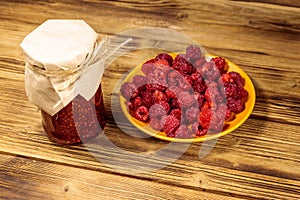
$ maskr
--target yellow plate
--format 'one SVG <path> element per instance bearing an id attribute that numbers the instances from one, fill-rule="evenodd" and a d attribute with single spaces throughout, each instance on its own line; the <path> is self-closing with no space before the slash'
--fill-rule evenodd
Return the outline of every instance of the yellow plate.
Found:
<path id="1" fill-rule="evenodd" d="M 252 112 L 255 104 L 256 95 L 255 94 L 255 90 L 252 82 L 248 75 L 239 67 L 230 61 L 226 60 L 229 66 L 228 71 L 234 71 L 239 73 L 245 80 L 245 84 L 244 88 L 246 89 L 249 94 L 248 99 L 245 105 L 245 110 L 237 115 L 236 113 L 235 119 L 229 122 L 226 122 L 227 126 L 226 129 L 219 133 L 215 134 L 208 134 L 204 136 L 193 138 L 184 139 L 182 138 L 173 138 L 167 137 L 165 133 L 153 130 L 148 123 L 142 122 L 134 118 L 129 114 L 128 109 L 125 103 L 126 99 L 120 95 L 120 100 L 121 108 L 124 114 L 129 121 L 137 128 L 149 135 L 157 138 L 162 140 L 174 142 L 183 142 L 187 143 L 196 142 L 201 142 L 218 138 L 227 134 L 235 130 L 245 122 Z M 130 72 L 126 77 L 123 82 L 123 83 L 127 82 L 131 82 L 133 77 L 136 75 L 144 75 L 141 69 L 143 63 L 141 63 Z M 177 53 L 169 53 L 173 58 L 176 57 Z M 216 57 L 209 55 L 208 58 Z"/>

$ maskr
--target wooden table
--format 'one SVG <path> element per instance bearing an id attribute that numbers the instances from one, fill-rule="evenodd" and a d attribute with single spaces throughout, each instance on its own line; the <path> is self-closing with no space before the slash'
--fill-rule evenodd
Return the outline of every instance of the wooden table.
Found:
<path id="1" fill-rule="evenodd" d="M 0 199 L 300 199 L 300 53 L 300 2 L 295 0 L 244 0 L 154 1 L 99 1 L 93 0 L 75 1 L 65 0 L 61 1 L 11 0 L 1 0 L 0 5 L 1 9 L 0 38 L 0 167 Z M 164 160 L 151 160 L 135 159 L 120 160 L 114 164 L 122 169 L 117 171 L 96 159 L 85 146 L 63 146 L 50 142 L 42 129 L 40 111 L 27 100 L 24 85 L 24 59 L 19 45 L 25 36 L 46 20 L 51 18 L 72 19 L 83 19 L 101 35 L 111 35 L 130 29 L 149 26 L 169 28 L 187 35 L 203 45 L 208 52 L 225 57 L 237 64 L 253 79 L 257 94 L 257 101 L 252 115 L 240 128 L 218 140 L 209 155 L 200 160 L 198 155 L 201 143 L 192 144 L 184 154 L 173 163 L 168 163 L 161 169 L 144 173 L 129 173 L 124 166 L 137 169 L 154 163 L 161 164 Z M 152 138 L 138 138 L 126 134 L 117 126 L 111 113 L 111 98 L 116 94 L 111 91 L 120 77 L 134 66 L 129 55 L 113 63 L 105 72 L 103 80 L 105 104 L 109 114 L 105 133 L 115 145 L 123 149 L 125 154 L 132 152 L 141 153 L 154 151 L 163 147 L 168 143 Z M 102 152 L 106 159 L 117 159 L 119 155 L 115 150 L 104 146 Z M 140 132 L 132 127 L 133 132 Z"/>

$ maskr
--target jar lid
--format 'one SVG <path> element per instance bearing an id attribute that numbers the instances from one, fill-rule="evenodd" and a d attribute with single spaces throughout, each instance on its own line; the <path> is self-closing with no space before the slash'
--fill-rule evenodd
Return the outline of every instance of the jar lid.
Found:
<path id="1" fill-rule="evenodd" d="M 28 35 L 26 36 L 21 44 L 21 47 L 28 58 L 36 65 L 47 70 L 59 70 L 61 69 L 66 70 L 77 67 L 83 62 L 84 62 L 88 54 L 92 52 L 98 37 L 98 35 L 87 23 L 82 20 L 48 20 L 34 30 Z"/>

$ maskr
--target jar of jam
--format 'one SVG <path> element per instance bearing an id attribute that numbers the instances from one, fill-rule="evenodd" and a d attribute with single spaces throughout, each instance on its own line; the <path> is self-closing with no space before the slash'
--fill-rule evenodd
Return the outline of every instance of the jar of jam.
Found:
<path id="1" fill-rule="evenodd" d="M 82 96 L 78 95 L 66 106 L 54 115 L 52 116 L 45 112 L 46 111 L 41 110 L 43 127 L 48 136 L 51 140 L 56 142 L 60 144 L 78 144 L 88 142 L 97 137 L 102 131 L 106 123 L 106 113 L 103 100 L 103 96 L 101 87 L 101 83 L 95 94 L 89 101 L 85 100 Z"/>
<path id="2" fill-rule="evenodd" d="M 106 122 L 106 114 L 103 101 L 103 96 L 101 86 L 101 79 L 105 68 L 103 59 L 101 52 L 105 52 L 106 45 L 104 45 L 105 40 L 99 41 L 99 36 L 89 25 L 82 20 L 48 20 L 25 37 L 21 45 L 25 55 L 25 89 L 29 100 L 40 108 L 42 116 L 42 124 L 45 131 L 51 140 L 61 144 L 78 144 L 88 142 L 96 137 L 102 132 Z"/>

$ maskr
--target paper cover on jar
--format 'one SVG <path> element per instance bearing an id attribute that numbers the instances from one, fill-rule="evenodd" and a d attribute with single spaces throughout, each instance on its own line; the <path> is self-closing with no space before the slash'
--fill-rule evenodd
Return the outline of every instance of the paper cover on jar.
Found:
<path id="1" fill-rule="evenodd" d="M 23 50 L 26 57 L 25 76 L 25 87 L 27 95 L 30 101 L 49 114 L 53 115 L 73 100 L 79 94 L 88 100 L 93 96 L 99 85 L 104 69 L 103 62 L 94 63 L 95 54 L 100 52 L 95 52 L 95 49 L 100 46 L 102 47 L 105 41 L 97 44 L 98 35 L 91 27 L 82 20 L 48 20 L 26 36 L 21 44 Z M 83 89 L 76 86 L 81 84 L 89 86 Z"/>

